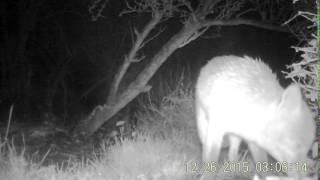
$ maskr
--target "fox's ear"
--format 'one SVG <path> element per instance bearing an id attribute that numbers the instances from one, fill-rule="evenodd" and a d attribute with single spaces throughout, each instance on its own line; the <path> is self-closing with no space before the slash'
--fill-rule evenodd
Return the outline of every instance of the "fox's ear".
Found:
<path id="1" fill-rule="evenodd" d="M 280 107 L 283 111 L 284 110 L 288 111 L 288 113 L 294 113 L 291 111 L 298 110 L 299 110 L 301 106 L 301 103 L 303 103 L 303 100 L 300 88 L 297 84 L 291 84 L 291 85 L 287 87 L 284 91 L 282 95 L 280 104 L 279 105 L 279 109 Z"/>

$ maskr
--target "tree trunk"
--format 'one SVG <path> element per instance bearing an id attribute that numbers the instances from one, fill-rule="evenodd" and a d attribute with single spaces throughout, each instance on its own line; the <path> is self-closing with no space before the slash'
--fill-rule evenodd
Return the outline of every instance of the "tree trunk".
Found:
<path id="1" fill-rule="evenodd" d="M 173 52 L 182 47 L 196 34 L 197 34 L 199 29 L 201 29 L 201 25 L 196 21 L 195 22 L 191 17 L 185 24 L 182 29 L 167 42 L 156 55 L 152 58 L 150 62 L 137 77 L 133 82 L 131 82 L 127 89 L 114 99 L 114 101 L 104 105 L 96 107 L 89 117 L 79 125 L 76 131 L 86 135 L 92 135 L 101 125 L 107 121 L 124 107 L 136 97 L 141 93 L 150 90 L 151 87 L 147 85 L 148 82 L 155 73 L 159 68 L 167 59 Z"/>

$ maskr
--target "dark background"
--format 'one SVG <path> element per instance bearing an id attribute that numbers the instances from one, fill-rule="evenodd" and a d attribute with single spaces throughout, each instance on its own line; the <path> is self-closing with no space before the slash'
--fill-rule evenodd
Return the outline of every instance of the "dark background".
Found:
<path id="1" fill-rule="evenodd" d="M 108 2 L 103 12 L 104 17 L 92 22 L 88 11 L 89 1 L 65 0 L 50 1 L 24 0 L 3 0 L 0 5 L 1 17 L 0 40 L 1 44 L 0 95 L 0 122 L 6 122 L 10 105 L 14 104 L 14 121 L 41 121 L 44 114 L 51 113 L 66 124 L 73 123 L 89 113 L 96 105 L 105 103 L 109 85 L 116 70 L 131 47 L 132 43 L 131 34 L 133 27 L 142 28 L 150 18 L 150 14 L 134 14 L 119 16 L 119 14 L 125 7 L 124 1 L 112 0 Z M 276 73 L 284 86 L 291 82 L 283 79 L 280 70 L 285 70 L 285 65 L 297 61 L 299 57 L 290 46 L 296 45 L 300 42 L 297 37 L 291 33 L 272 31 L 242 25 L 229 27 L 211 28 L 201 37 L 175 52 L 158 71 L 150 83 L 153 87 L 151 94 L 164 95 L 159 91 L 162 87 L 160 82 L 167 81 L 169 86 L 176 83 L 172 76 L 180 76 L 183 71 L 187 77 L 184 81 L 194 83 L 200 68 L 211 58 L 215 56 L 231 54 L 258 57 L 269 64 Z M 181 21 L 176 17 L 160 24 L 157 28 L 165 28 L 164 32 L 138 53 L 143 54 L 147 57 L 143 62 L 136 64 L 129 69 L 129 74 L 124 81 L 129 81 L 135 77 L 136 73 L 165 42 L 181 28 Z M 288 14 L 294 14 L 294 10 L 288 0 Z M 248 18 L 256 18 L 253 13 Z M 88 90 L 96 84 L 95 88 Z"/>

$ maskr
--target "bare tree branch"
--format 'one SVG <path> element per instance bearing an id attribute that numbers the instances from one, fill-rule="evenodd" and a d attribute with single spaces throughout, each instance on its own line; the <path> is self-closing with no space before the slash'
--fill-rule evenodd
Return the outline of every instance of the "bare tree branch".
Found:
<path id="1" fill-rule="evenodd" d="M 133 46 L 128 55 L 124 58 L 124 62 L 119 69 L 114 77 L 114 79 L 112 82 L 111 86 L 107 100 L 107 104 L 109 104 L 114 101 L 115 96 L 116 97 L 120 82 L 130 66 L 131 62 L 137 62 L 137 59 L 140 59 L 136 58 L 137 52 L 143 47 L 144 43 L 145 40 L 148 35 L 154 27 L 158 24 L 162 17 L 160 13 L 155 13 L 155 14 L 149 22 L 142 31 L 140 34 L 137 30 L 133 31 L 135 32 L 136 40 Z"/>
<path id="2" fill-rule="evenodd" d="M 210 21 L 202 22 L 204 26 L 230 26 L 243 25 L 247 25 L 264 29 L 269 30 L 283 32 L 289 32 L 288 28 L 279 26 L 277 25 L 266 24 L 259 21 L 252 20 L 246 19 L 234 19 L 232 20 L 214 20 Z"/>
<path id="3" fill-rule="evenodd" d="M 140 49 L 150 42 L 151 41 L 153 40 L 161 34 L 164 30 L 164 28 L 161 29 L 154 35 L 146 40 L 141 44 Z"/>
<path id="4" fill-rule="evenodd" d="M 98 18 L 103 18 L 104 16 L 102 14 L 103 11 L 106 6 L 106 4 L 110 1 L 108 0 L 95 0 L 91 2 L 93 3 L 89 5 L 88 9 L 89 13 L 91 16 L 91 20 L 94 21 L 98 20 Z"/>

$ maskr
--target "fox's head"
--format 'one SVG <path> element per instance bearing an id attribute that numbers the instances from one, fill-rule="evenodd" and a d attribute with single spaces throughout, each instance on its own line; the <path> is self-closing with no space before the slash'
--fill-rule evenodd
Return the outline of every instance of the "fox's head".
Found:
<path id="1" fill-rule="evenodd" d="M 310 110 L 307 104 L 304 100 L 301 93 L 299 86 L 295 84 L 292 84 L 284 90 L 280 101 L 276 108 L 274 118 L 271 120 L 266 128 L 264 133 L 266 140 L 268 143 L 267 147 L 270 154 L 274 156 L 277 160 L 282 161 L 295 160 L 297 161 L 305 159 L 306 156 L 312 145 L 315 138 L 316 132 L 316 127 L 313 114 Z"/>

